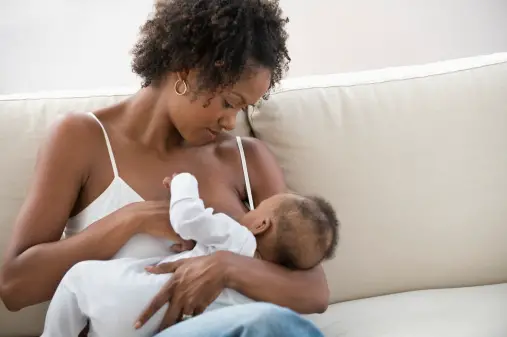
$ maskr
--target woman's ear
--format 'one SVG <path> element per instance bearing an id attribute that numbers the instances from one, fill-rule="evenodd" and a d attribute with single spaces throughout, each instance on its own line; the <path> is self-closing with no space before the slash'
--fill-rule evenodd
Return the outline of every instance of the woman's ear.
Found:
<path id="1" fill-rule="evenodd" d="M 187 80 L 191 79 L 189 78 L 194 76 L 191 76 L 196 74 L 191 74 L 189 70 L 182 70 L 176 73 L 177 77 L 177 79 L 185 81 L 189 81 Z"/>
<path id="2" fill-rule="evenodd" d="M 268 230 L 272 225 L 272 219 L 270 218 L 265 218 L 255 223 L 254 226 L 252 226 L 251 230 L 254 235 L 258 235 L 262 234 Z"/>

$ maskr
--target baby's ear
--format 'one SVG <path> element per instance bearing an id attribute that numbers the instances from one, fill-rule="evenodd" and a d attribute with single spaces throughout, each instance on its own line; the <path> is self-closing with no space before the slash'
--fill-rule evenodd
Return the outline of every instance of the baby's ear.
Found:
<path id="1" fill-rule="evenodd" d="M 272 219 L 270 218 L 265 218 L 263 219 L 258 221 L 251 229 L 252 233 L 255 235 L 259 235 L 265 232 L 271 227 L 272 223 Z"/>

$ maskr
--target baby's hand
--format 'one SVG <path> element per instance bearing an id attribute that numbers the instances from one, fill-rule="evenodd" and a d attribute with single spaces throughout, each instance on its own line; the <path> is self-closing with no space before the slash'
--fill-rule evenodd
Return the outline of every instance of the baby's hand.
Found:
<path id="1" fill-rule="evenodd" d="M 183 240 L 182 238 L 182 240 L 178 242 L 178 241 L 170 247 L 170 250 L 175 253 L 180 253 L 186 251 L 192 250 L 194 247 L 196 243 L 194 240 Z"/>
<path id="2" fill-rule="evenodd" d="M 171 177 L 165 177 L 163 181 L 163 183 L 166 188 L 166 189 L 170 189 L 171 183 L 173 179 L 178 173 L 174 173 Z"/>

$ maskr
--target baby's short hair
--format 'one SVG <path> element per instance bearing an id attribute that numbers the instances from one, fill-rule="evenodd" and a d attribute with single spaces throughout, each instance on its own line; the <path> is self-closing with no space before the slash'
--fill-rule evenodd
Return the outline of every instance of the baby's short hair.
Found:
<path id="1" fill-rule="evenodd" d="M 339 230 L 340 224 L 335 212 L 331 204 L 321 197 L 315 196 L 298 196 L 296 195 L 282 202 L 276 213 L 276 218 L 278 223 L 277 236 L 277 247 L 278 263 L 290 269 L 309 269 L 314 267 L 323 261 L 333 257 L 339 240 Z"/>

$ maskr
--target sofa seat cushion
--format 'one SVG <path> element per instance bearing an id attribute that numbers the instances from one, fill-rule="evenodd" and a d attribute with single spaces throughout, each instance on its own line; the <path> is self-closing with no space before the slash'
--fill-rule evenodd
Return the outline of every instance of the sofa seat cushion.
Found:
<path id="1" fill-rule="evenodd" d="M 427 290 L 402 293 L 357 300 L 331 305 L 326 313 L 318 315 L 307 316 L 321 328 L 326 337 L 467 337 L 487 336 L 492 337 L 507 337 L 507 283 L 495 285 L 448 289 Z"/>

